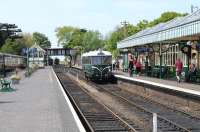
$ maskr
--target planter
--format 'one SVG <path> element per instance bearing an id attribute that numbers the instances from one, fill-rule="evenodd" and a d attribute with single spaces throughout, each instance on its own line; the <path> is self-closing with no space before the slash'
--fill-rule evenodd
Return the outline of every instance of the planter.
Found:
<path id="1" fill-rule="evenodd" d="M 19 84 L 19 81 L 21 81 L 17 79 L 13 79 L 12 82 L 12 84 Z"/>

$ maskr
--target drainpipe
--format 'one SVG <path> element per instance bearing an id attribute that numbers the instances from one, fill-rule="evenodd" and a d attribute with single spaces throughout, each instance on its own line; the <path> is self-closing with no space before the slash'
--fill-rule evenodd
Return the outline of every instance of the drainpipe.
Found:
<path id="1" fill-rule="evenodd" d="M 162 76 L 161 77 L 162 73 L 162 50 L 161 46 L 162 46 L 160 42 L 159 47 L 159 51 L 160 63 L 160 80 Z"/>

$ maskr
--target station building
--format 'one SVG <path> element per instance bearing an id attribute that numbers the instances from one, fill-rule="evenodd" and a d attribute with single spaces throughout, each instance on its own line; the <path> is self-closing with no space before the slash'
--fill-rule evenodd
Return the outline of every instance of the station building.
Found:
<path id="1" fill-rule="evenodd" d="M 117 43 L 117 48 L 120 49 L 120 52 L 123 57 L 123 66 L 124 70 L 128 70 L 128 52 L 131 52 L 137 58 L 139 58 L 143 65 L 143 69 L 149 67 L 156 67 L 160 68 L 165 66 L 169 68 L 170 73 L 175 74 L 175 67 L 174 69 L 175 61 L 179 58 L 182 60 L 184 67 L 186 73 L 188 71 L 188 67 L 191 62 L 196 64 L 197 69 L 200 70 L 200 10 L 183 17 L 178 17 L 165 23 L 161 23 L 155 26 L 141 31 Z"/>
<path id="2" fill-rule="evenodd" d="M 35 45 L 31 46 L 30 51 L 29 63 L 29 67 L 31 67 L 35 64 L 37 64 L 40 68 L 41 66 L 41 68 L 45 66 L 45 57 L 46 51 L 39 46 L 40 45 L 34 44 Z"/>

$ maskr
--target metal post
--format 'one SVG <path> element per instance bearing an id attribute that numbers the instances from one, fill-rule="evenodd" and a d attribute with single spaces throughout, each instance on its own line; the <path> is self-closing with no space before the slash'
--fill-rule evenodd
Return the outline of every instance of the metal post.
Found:
<path id="1" fill-rule="evenodd" d="M 26 53 L 27 51 L 27 70 L 29 76 L 29 49 L 28 47 Z"/>
<path id="2" fill-rule="evenodd" d="M 47 58 L 47 67 L 49 64 L 49 59 L 48 52 L 48 48 L 46 52 L 47 54 L 46 58 L 47 56 L 46 60 Z"/>
<path id="3" fill-rule="evenodd" d="M 5 55 L 3 55 L 3 75 L 4 79 L 6 76 L 6 72 L 5 69 L 6 71 L 5 67 L 6 69 L 5 62 Z"/>
<path id="4" fill-rule="evenodd" d="M 153 132 L 157 132 L 157 114 L 155 113 L 153 113 Z"/>

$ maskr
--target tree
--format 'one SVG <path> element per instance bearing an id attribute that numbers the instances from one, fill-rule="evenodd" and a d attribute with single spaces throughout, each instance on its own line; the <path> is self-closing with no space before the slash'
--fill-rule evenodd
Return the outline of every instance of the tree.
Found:
<path id="1" fill-rule="evenodd" d="M 42 48 L 45 49 L 43 48 L 48 48 L 52 45 L 51 44 L 49 40 L 48 37 L 47 37 L 43 34 L 38 32 L 34 32 L 33 35 L 33 41 L 37 44 Z"/>
<path id="2" fill-rule="evenodd" d="M 184 14 L 173 12 L 166 12 L 162 14 L 161 15 L 161 16 L 157 18 L 152 21 L 148 22 L 147 20 L 143 20 L 139 21 L 139 23 L 135 25 L 129 24 L 125 25 L 122 27 L 116 27 L 114 31 L 109 34 L 106 39 L 105 48 L 110 51 L 111 51 L 114 57 L 116 57 L 117 56 L 119 52 L 117 48 L 117 42 L 118 42 L 129 36 L 133 35 L 142 30 L 146 29 L 146 28 L 154 26 L 160 23 L 163 23 L 171 20 L 175 18 L 176 17 L 188 15 L 184 13 Z"/>
<path id="3" fill-rule="evenodd" d="M 58 43 L 62 45 L 66 48 L 70 48 L 79 49 L 80 52 L 79 53 L 83 52 L 87 52 L 88 51 L 93 50 L 104 47 L 103 39 L 102 39 L 101 35 L 98 31 L 94 31 L 76 28 L 77 27 L 66 26 L 62 26 L 64 27 L 60 27 L 55 30 L 56 31 L 56 35 L 58 39 Z"/>
<path id="4" fill-rule="evenodd" d="M 77 28 L 69 26 L 62 26 L 64 27 L 60 27 L 56 28 L 55 33 L 56 31 L 56 36 L 58 39 L 58 44 L 68 47 L 70 47 L 68 44 L 72 37 L 72 36 L 77 29 Z"/>
<path id="5" fill-rule="evenodd" d="M 83 52 L 87 52 L 92 50 L 96 50 L 100 48 L 103 48 L 104 46 L 104 42 L 102 38 L 100 33 L 97 31 L 89 31 L 86 33 L 85 34 L 83 38 Z"/>
<path id="6" fill-rule="evenodd" d="M 173 19 L 177 17 L 185 16 L 188 14 L 186 13 L 185 13 L 181 14 L 183 13 L 171 12 L 165 12 L 161 14 L 161 16 L 155 19 L 149 23 L 149 27 L 155 26 L 156 25 L 160 23 L 164 23 Z"/>
<path id="7" fill-rule="evenodd" d="M 21 32 L 21 28 L 20 30 L 17 25 L 14 24 L 0 23 L 0 47 L 4 46 L 2 45 L 6 43 L 4 42 L 9 38 L 14 40 L 15 39 L 21 38 L 21 36 L 17 33 Z"/>
<path id="8" fill-rule="evenodd" d="M 7 39 L 1 49 L 1 52 L 6 53 L 14 54 L 19 55 L 21 55 L 22 51 L 22 47 L 23 48 L 31 47 L 34 43 L 32 39 L 32 35 L 28 33 L 24 33 L 20 35 L 22 36 L 22 37 L 18 39 Z"/>
<path id="9" fill-rule="evenodd" d="M 19 39 L 17 40 L 7 39 L 4 45 L 2 46 L 1 51 L 3 53 L 8 53 L 18 55 L 20 55 L 23 47 L 24 49 L 26 46 L 24 42 Z"/>
<path id="10" fill-rule="evenodd" d="M 140 21 L 137 25 L 137 30 L 140 31 L 146 29 L 149 25 L 149 24 L 147 20 L 144 20 Z"/>
<path id="11" fill-rule="evenodd" d="M 23 43 L 27 46 L 25 47 L 31 47 L 34 43 L 32 34 L 28 33 L 23 33 L 22 36 L 23 37 L 19 40 L 23 42 L 21 43 Z"/>
<path id="12" fill-rule="evenodd" d="M 60 64 L 60 60 L 57 58 L 55 58 L 54 63 L 55 65 L 59 65 Z"/>

